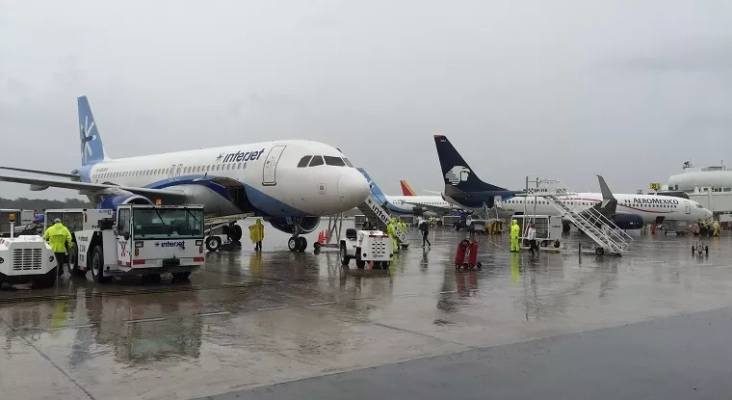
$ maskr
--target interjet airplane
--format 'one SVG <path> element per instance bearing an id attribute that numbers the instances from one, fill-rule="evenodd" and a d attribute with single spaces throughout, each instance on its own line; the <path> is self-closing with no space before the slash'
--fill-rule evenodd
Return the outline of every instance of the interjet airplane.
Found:
<path id="1" fill-rule="evenodd" d="M 370 193 L 368 182 L 339 149 L 322 143 L 302 140 L 282 140 L 115 159 L 110 158 L 105 150 L 87 98 L 78 97 L 81 161 L 81 166 L 69 174 L 58 172 L 5 167 L 3 169 L 51 176 L 55 178 L 34 178 L 0 174 L 0 181 L 30 184 L 32 190 L 43 190 L 52 187 L 76 190 L 85 195 L 99 208 L 114 209 L 121 204 L 202 204 L 209 217 L 231 217 L 231 223 L 245 216 L 261 216 L 278 230 L 292 234 L 287 244 L 291 251 L 305 251 L 307 244 L 305 238 L 298 235 L 316 230 L 322 216 L 337 214 L 361 205 Z M 221 243 L 219 236 L 211 236 L 205 239 L 208 249 L 216 249 Z M 232 238 L 237 241 L 241 238 L 241 228 L 234 224 L 235 232 Z"/>
<path id="2" fill-rule="evenodd" d="M 530 196 L 514 196 L 522 192 L 510 192 L 505 189 L 483 182 L 472 170 L 445 136 L 436 135 L 435 142 L 445 182 L 445 192 L 443 196 L 452 203 L 472 208 L 489 207 L 496 207 L 501 218 L 509 217 L 514 214 L 561 215 L 560 211 L 545 198 Z M 579 193 L 560 197 L 562 201 L 581 212 L 585 209 L 594 208 L 614 223 L 619 229 L 638 229 L 643 227 L 644 223 L 661 223 L 665 220 L 684 221 L 696 221 L 711 218 L 712 213 L 695 201 L 673 197 L 652 195 L 613 194 L 602 176 L 598 175 L 601 193 Z M 565 223 L 565 231 L 570 227 Z"/>

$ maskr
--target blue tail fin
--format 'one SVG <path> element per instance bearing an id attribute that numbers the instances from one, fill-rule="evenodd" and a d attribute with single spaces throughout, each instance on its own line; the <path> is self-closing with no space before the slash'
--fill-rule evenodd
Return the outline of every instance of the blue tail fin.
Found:
<path id="1" fill-rule="evenodd" d="M 94 164 L 107 159 L 98 130 L 88 100 L 85 95 L 78 98 L 78 110 L 80 134 L 81 156 L 82 166 Z"/>
<path id="2" fill-rule="evenodd" d="M 484 182 L 474 173 L 458 152 L 445 136 L 441 135 L 435 135 L 434 138 L 445 185 L 450 185 L 463 192 L 497 192 L 508 191 L 506 189 Z"/>
<path id="3" fill-rule="evenodd" d="M 371 190 L 372 196 L 377 200 L 379 204 L 386 208 L 391 212 L 398 213 L 409 213 L 410 210 L 400 208 L 389 201 L 386 196 L 365 170 L 362 168 L 356 168 L 366 179 L 369 183 Z"/>

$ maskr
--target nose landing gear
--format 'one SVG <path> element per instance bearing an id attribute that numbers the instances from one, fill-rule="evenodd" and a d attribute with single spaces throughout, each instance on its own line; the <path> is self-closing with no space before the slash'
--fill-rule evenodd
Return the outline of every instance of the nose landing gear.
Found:
<path id="1" fill-rule="evenodd" d="M 307 247 L 307 242 L 306 238 L 299 236 L 301 230 L 301 226 L 297 220 L 293 218 L 292 222 L 293 228 L 293 235 L 288 241 L 288 247 L 291 252 L 304 252 Z"/>
<path id="2" fill-rule="evenodd" d="M 290 251 L 295 252 L 303 252 L 306 250 L 307 246 L 307 242 L 306 238 L 299 236 L 292 236 L 288 241 L 288 247 Z"/>

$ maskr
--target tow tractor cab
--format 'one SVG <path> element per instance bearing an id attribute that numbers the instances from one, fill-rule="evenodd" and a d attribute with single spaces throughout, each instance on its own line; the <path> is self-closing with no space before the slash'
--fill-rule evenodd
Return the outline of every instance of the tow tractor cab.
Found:
<path id="1" fill-rule="evenodd" d="M 345 237 L 341 238 L 340 243 L 340 257 L 343 265 L 347 266 L 352 258 L 355 258 L 357 268 L 363 269 L 367 262 L 373 262 L 373 268 L 379 268 L 388 269 L 393 255 L 393 249 L 391 239 L 387 234 L 379 230 L 359 230 L 351 228 L 345 230 Z"/>
<path id="2" fill-rule="evenodd" d="M 66 210 L 46 210 L 46 224 L 52 224 L 55 218 L 60 218 L 72 232 L 72 237 L 75 245 L 69 252 L 69 270 L 73 276 L 85 276 L 87 271 L 91 269 L 93 281 L 100 283 L 106 282 L 115 276 L 148 275 L 155 280 L 159 280 L 162 273 L 170 272 L 174 278 L 186 279 L 192 271 L 204 263 L 204 222 L 203 205 L 178 206 L 131 205 L 119 205 L 115 213 L 111 210 L 86 209 Z"/>

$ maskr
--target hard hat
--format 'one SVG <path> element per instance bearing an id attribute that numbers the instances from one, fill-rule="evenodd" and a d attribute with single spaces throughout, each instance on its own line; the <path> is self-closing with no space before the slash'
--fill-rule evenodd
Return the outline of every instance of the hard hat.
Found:
<path id="1" fill-rule="evenodd" d="M 55 220 L 54 218 L 54 223 L 59 223 L 62 221 L 58 218 L 56 218 Z"/>

